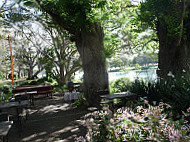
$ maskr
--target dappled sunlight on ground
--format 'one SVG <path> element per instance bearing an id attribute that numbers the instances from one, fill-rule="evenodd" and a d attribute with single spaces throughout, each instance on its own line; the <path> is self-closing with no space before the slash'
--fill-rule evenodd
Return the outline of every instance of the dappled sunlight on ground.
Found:
<path id="1" fill-rule="evenodd" d="M 46 132 L 40 132 L 42 133 L 34 134 L 26 138 L 23 138 L 23 141 L 30 141 L 34 138 L 40 136 L 46 135 L 48 133 Z"/>
<path id="2" fill-rule="evenodd" d="M 38 100 L 35 100 L 35 106 L 31 108 L 28 120 L 24 121 L 21 133 L 18 128 L 19 127 L 14 126 L 11 130 L 9 134 L 9 141 L 12 142 L 29 142 L 27 141 L 36 142 L 53 142 L 57 141 L 59 142 L 64 141 L 68 142 L 70 141 L 74 141 L 74 138 L 86 134 L 86 129 L 84 117 L 87 113 L 87 111 L 85 110 L 74 109 L 72 108 L 70 103 L 66 102 L 63 101 L 62 96 L 53 96 L 53 99 L 46 98 L 42 98 Z"/>
<path id="3" fill-rule="evenodd" d="M 54 113 L 58 112 L 62 110 L 63 111 L 68 109 L 69 105 L 70 104 L 65 104 L 61 105 L 50 105 L 43 108 L 39 110 L 39 112 L 44 114 L 49 113 Z"/>

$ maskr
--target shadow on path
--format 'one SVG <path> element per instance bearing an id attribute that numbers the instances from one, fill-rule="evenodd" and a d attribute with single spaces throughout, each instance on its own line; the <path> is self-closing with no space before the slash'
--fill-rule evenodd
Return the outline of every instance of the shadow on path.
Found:
<path id="1" fill-rule="evenodd" d="M 54 94 L 53 99 L 46 98 L 35 100 L 35 106 L 31 108 L 28 120 L 24 121 L 21 132 L 19 132 L 17 127 L 14 124 L 9 133 L 9 141 L 12 142 L 53 142 L 58 141 L 69 142 L 73 142 L 75 137 L 82 136 L 86 135 L 86 130 L 84 117 L 88 112 L 87 110 L 75 109 L 72 108 L 70 103 L 66 102 L 63 101 L 63 97 Z"/>

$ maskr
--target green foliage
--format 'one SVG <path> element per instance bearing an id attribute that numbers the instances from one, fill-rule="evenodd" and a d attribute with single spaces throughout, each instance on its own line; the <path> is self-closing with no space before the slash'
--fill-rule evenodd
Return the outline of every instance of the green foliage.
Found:
<path id="1" fill-rule="evenodd" d="M 57 85 L 56 84 L 53 88 L 53 92 L 57 92 L 62 93 L 64 89 L 65 91 L 66 89 L 66 85 L 62 87 L 61 87 Z"/>
<path id="2" fill-rule="evenodd" d="M 135 82 L 132 82 L 130 87 L 130 91 L 135 93 L 140 97 L 145 97 L 146 95 L 147 85 L 144 81 L 140 80 L 142 81 L 136 79 Z"/>
<path id="3" fill-rule="evenodd" d="M 9 79 L 12 79 L 12 74 L 11 72 L 8 76 Z M 14 81 L 16 78 L 16 73 L 14 73 Z"/>
<path id="4" fill-rule="evenodd" d="M 82 108 L 86 107 L 86 98 L 85 98 L 83 93 L 81 93 L 81 98 L 80 98 L 76 100 L 75 100 L 74 104 L 74 108 Z"/>
<path id="5" fill-rule="evenodd" d="M 113 57 L 117 52 L 121 51 L 125 51 L 125 53 L 132 53 L 144 51 L 149 52 L 155 52 L 158 48 L 158 41 L 156 33 L 151 30 L 147 30 L 147 28 L 142 30 L 141 23 L 140 25 L 139 20 L 136 20 L 138 10 L 138 6 L 133 5 L 130 0 L 116 0 L 118 1 L 107 0 L 107 4 L 106 4 L 104 9 L 98 14 L 102 15 L 98 17 L 100 17 L 100 22 L 104 28 L 105 36 L 104 40 L 105 50 L 105 54 L 106 54 L 108 58 Z"/>
<path id="6" fill-rule="evenodd" d="M 41 78 L 37 80 L 29 81 L 23 82 L 25 83 L 20 84 L 20 86 L 25 85 L 34 85 L 47 84 L 47 83 L 52 84 L 54 83 L 54 80 L 52 78 L 48 78 L 44 77 L 45 78 Z"/>
<path id="7" fill-rule="evenodd" d="M 158 63 L 158 55 L 154 53 L 150 53 L 148 54 L 140 54 L 136 57 L 134 58 L 132 62 L 134 63 L 132 64 L 138 64 L 142 66 L 145 65 Z"/>
<path id="8" fill-rule="evenodd" d="M 156 82 L 148 82 L 148 83 L 142 80 L 141 81 L 137 80 L 134 81 L 136 82 L 131 82 L 126 78 L 122 78 L 110 83 L 110 89 L 112 93 L 126 91 L 128 90 L 138 95 L 138 97 L 145 97 L 149 100 L 150 104 L 153 104 L 154 100 L 157 104 L 161 101 L 162 101 L 172 106 L 171 108 L 172 112 L 172 118 L 177 119 L 181 116 L 182 112 L 182 111 L 186 111 L 190 106 L 189 101 L 190 103 L 190 92 L 189 85 L 190 87 L 190 82 L 188 79 L 184 78 L 173 79 L 165 80 L 160 80 Z"/>
<path id="9" fill-rule="evenodd" d="M 119 69 L 122 65 L 122 61 L 119 57 L 115 58 L 117 57 L 113 58 L 110 62 L 110 66 L 111 68 L 116 67 L 114 68 L 119 67 Z"/>
<path id="10" fill-rule="evenodd" d="M 98 9 L 99 9 L 103 8 L 106 3 L 106 0 L 92 0 L 94 1 L 86 0 L 65 0 L 67 1 L 59 0 L 45 0 L 39 1 L 37 0 L 39 5 L 46 11 L 52 11 L 50 12 L 60 16 L 61 18 L 60 20 L 64 22 L 64 24 L 65 24 L 69 25 L 71 29 L 79 30 L 80 31 L 85 25 L 87 29 L 88 28 L 88 24 L 93 23 L 96 21 L 95 18 L 97 14 Z M 29 6 L 30 6 L 34 5 L 32 1 L 33 0 L 24 0 L 26 5 Z"/>
<path id="11" fill-rule="evenodd" d="M 178 2 L 171 0 L 145 0 L 147 1 L 143 1 L 140 6 L 139 16 L 139 20 L 142 22 L 142 26 L 146 27 L 149 26 L 153 28 L 154 30 L 156 27 L 156 23 L 159 21 L 162 27 L 167 27 L 168 36 L 173 36 L 177 34 L 179 34 L 179 29 L 183 26 L 180 20 L 182 17 L 182 12 L 183 14 L 182 7 L 183 3 L 182 1 Z"/>
<path id="12" fill-rule="evenodd" d="M 2 86 L 2 87 L 0 87 L 0 102 L 5 101 L 5 102 L 9 100 L 9 98 L 11 98 L 12 97 L 12 93 L 11 94 L 12 86 Z M 2 93 L 2 94 L 1 94 Z M 1 96 L 2 95 L 2 96 Z"/>
<path id="13" fill-rule="evenodd" d="M 135 70 L 140 70 L 141 68 L 142 67 L 138 64 L 135 64 L 134 67 Z"/>
<path id="14" fill-rule="evenodd" d="M 107 58 L 114 57 L 112 56 L 123 49 L 126 49 L 126 46 L 130 45 L 129 42 L 131 41 L 130 36 L 133 34 L 129 32 L 129 28 L 131 24 L 130 22 L 131 18 L 132 17 L 136 14 L 135 13 L 134 9 L 137 8 L 134 6 L 133 8 L 131 1 L 129 0 L 116 0 L 118 1 L 107 0 L 107 5 L 106 3 L 105 8 L 100 11 L 98 17 L 100 22 L 104 28 L 105 36 L 104 40 L 105 50 L 105 54 Z"/>
<path id="15" fill-rule="evenodd" d="M 4 86 L 0 88 L 0 91 L 6 94 L 7 94 L 11 91 L 9 91 L 10 87 L 8 86 Z"/>
<path id="16" fill-rule="evenodd" d="M 43 1 L 36 0 L 41 8 L 48 13 L 51 13 L 52 17 L 60 17 L 58 21 L 59 25 L 61 25 L 72 34 L 78 31 L 85 30 L 90 31 L 91 25 L 96 22 L 101 23 L 101 25 L 104 29 L 105 34 L 104 43 L 105 46 L 103 56 L 107 58 L 111 58 L 115 54 L 123 49 L 127 50 L 127 52 L 132 52 L 136 51 L 138 52 L 143 49 L 152 50 L 157 47 L 157 42 L 150 42 L 153 38 L 149 35 L 143 36 L 139 36 L 139 34 L 134 32 L 134 20 L 137 15 L 136 12 L 137 6 L 133 5 L 130 0 L 119 0 L 115 1 L 111 0 L 71 0 L 67 1 L 59 0 L 41 0 Z M 35 0 L 24 0 L 27 6 L 35 5 L 31 2 Z M 153 31 L 150 35 L 156 35 Z M 72 35 L 73 39 L 75 39 L 75 35 Z"/>
<path id="17" fill-rule="evenodd" d="M 6 79 L 5 72 L 6 71 L 0 71 L 0 78 L 1 80 Z"/>
<path id="18" fill-rule="evenodd" d="M 108 111 L 100 111 L 96 113 L 94 117 L 96 118 L 94 122 L 87 126 L 89 128 L 85 138 L 80 137 L 80 140 L 83 139 L 83 141 L 92 142 L 99 142 L 114 141 L 114 142 L 131 141 L 179 141 L 184 138 L 189 136 L 184 130 L 184 124 L 183 120 L 178 121 L 174 121 L 171 119 L 166 119 L 167 115 L 165 112 L 165 108 L 170 107 L 168 104 L 161 103 L 157 106 L 153 106 L 149 104 L 146 100 L 143 105 L 139 105 L 134 109 L 128 108 L 123 108 L 117 109 L 116 113 L 112 114 L 112 112 Z"/>
<path id="19" fill-rule="evenodd" d="M 143 81 L 137 81 L 131 84 L 130 91 L 133 92 L 142 97 L 145 97 L 145 95 L 150 102 L 151 103 L 153 103 L 153 101 L 159 102 L 162 101 L 171 105 L 172 107 L 173 116 L 176 120 L 182 113 L 182 111 L 188 110 L 186 109 L 190 107 L 189 103 L 190 101 L 190 92 L 189 88 L 190 82 L 188 79 L 184 78 L 180 78 L 176 79 L 170 79 L 166 81 L 167 80 L 160 80 L 156 82 L 152 83 L 151 82 L 147 83 L 146 83 Z"/>
<path id="20" fill-rule="evenodd" d="M 50 48 L 45 48 L 44 51 L 44 56 L 40 57 L 39 60 L 39 64 L 42 64 L 44 66 L 46 73 L 47 77 L 49 75 L 51 75 L 51 73 L 53 69 L 53 68 L 55 65 L 54 66 L 54 61 L 56 57 L 55 56 L 54 49 L 53 48 L 49 49 Z"/>
<path id="21" fill-rule="evenodd" d="M 130 80 L 129 79 L 125 77 L 126 78 L 121 78 L 115 81 L 112 81 L 110 84 L 110 89 L 111 93 L 113 93 L 125 91 L 129 90 L 130 82 Z"/>
<path id="22" fill-rule="evenodd" d="M 110 58 L 118 52 L 120 51 L 119 47 L 118 49 L 120 41 L 120 40 L 117 36 L 112 34 L 113 33 L 109 33 L 107 32 L 105 37 L 104 40 L 104 46 L 105 44 L 104 53 L 106 58 Z"/>

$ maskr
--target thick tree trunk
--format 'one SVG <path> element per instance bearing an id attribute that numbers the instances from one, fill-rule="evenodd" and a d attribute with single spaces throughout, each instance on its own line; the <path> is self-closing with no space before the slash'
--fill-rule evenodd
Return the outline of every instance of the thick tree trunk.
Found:
<path id="1" fill-rule="evenodd" d="M 175 76 L 189 75 L 190 71 L 190 38 L 187 40 L 182 40 L 180 45 L 178 46 L 176 46 L 175 42 L 171 40 L 165 40 L 168 38 L 165 36 L 165 32 L 160 35 L 159 42 L 160 40 L 159 51 L 159 62 L 158 66 L 159 70 L 158 71 L 158 75 L 162 78 L 166 78 L 168 77 L 168 73 L 170 72 Z"/>
<path id="2" fill-rule="evenodd" d="M 103 44 L 104 35 L 102 27 L 97 23 L 94 24 L 90 26 L 90 31 L 88 30 L 84 30 L 79 34 L 77 34 L 76 39 L 77 48 L 80 54 L 82 61 L 82 66 L 84 73 L 84 94 L 88 102 L 88 105 L 92 106 L 96 106 L 99 105 L 100 98 L 98 94 L 97 93 L 98 90 L 108 89 L 108 75 L 105 62 L 104 49 L 104 42 Z"/>
<path id="3" fill-rule="evenodd" d="M 167 40 L 165 43 L 166 44 L 160 44 L 159 51 L 159 62 L 158 66 L 159 70 L 158 71 L 158 75 L 162 78 L 166 78 L 168 77 L 168 73 L 170 72 L 175 76 L 179 76 L 186 75 L 188 76 L 190 72 L 190 57 L 189 59 L 190 51 L 190 43 L 187 41 L 182 42 L 179 47 L 174 44 L 170 43 L 169 44 Z M 164 40 L 166 39 L 161 38 L 160 41 Z M 190 39 L 189 40 L 190 42 Z"/>
<path id="4" fill-rule="evenodd" d="M 168 77 L 168 73 L 171 72 L 175 76 L 189 76 L 190 74 L 190 28 L 190 5 L 188 9 L 189 11 L 189 15 L 183 19 L 181 25 L 183 25 L 181 32 L 183 29 L 183 33 L 181 33 L 181 37 L 174 35 L 172 36 L 168 34 L 168 31 L 167 26 L 164 22 L 160 20 L 158 23 L 157 27 L 159 42 L 159 62 L 158 67 L 159 69 L 157 73 L 162 78 L 166 78 Z"/>
<path id="5" fill-rule="evenodd" d="M 64 18 L 62 14 L 57 11 L 53 11 L 45 6 L 41 4 L 41 0 L 36 0 L 43 10 L 50 14 L 54 21 L 56 21 L 60 26 L 66 30 L 71 34 L 75 35 L 75 39 L 78 51 L 82 60 L 82 67 L 84 71 L 84 81 L 85 95 L 88 101 L 89 105 L 99 105 L 100 98 L 97 94 L 96 91 L 104 89 L 108 89 L 108 74 L 106 69 L 104 51 L 104 41 L 103 43 L 104 36 L 103 29 L 98 23 L 90 24 L 90 22 L 87 18 L 86 12 L 83 12 L 80 8 L 84 8 L 79 6 L 79 7 L 74 13 L 65 13 L 67 17 L 72 16 L 73 18 L 73 14 L 77 17 L 78 17 L 78 12 L 81 13 L 81 18 L 83 18 L 79 21 L 78 22 L 78 18 L 69 20 L 69 18 Z M 53 5 L 55 9 L 57 8 L 61 8 L 55 3 L 51 4 Z M 81 21 L 84 23 L 84 25 L 81 25 Z M 82 27 L 78 28 L 80 26 L 79 25 Z"/>

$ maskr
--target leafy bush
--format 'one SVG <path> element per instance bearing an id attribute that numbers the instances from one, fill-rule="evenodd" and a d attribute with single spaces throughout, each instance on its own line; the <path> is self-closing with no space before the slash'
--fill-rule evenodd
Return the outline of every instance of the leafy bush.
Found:
<path id="1" fill-rule="evenodd" d="M 187 79 L 183 78 L 180 78 L 176 79 L 170 79 L 166 81 L 167 80 L 160 80 L 156 82 L 152 82 L 146 83 L 142 81 L 139 81 L 133 82 L 129 90 L 132 92 L 136 93 L 139 97 L 145 97 L 145 95 L 152 105 L 153 100 L 154 102 L 155 100 L 158 104 L 161 100 L 162 101 L 171 105 L 172 107 L 173 115 L 175 119 L 179 118 L 183 111 L 190 107 L 190 103 L 189 105 L 190 99 L 190 91 L 189 87 L 190 85 L 190 81 Z"/>
<path id="2" fill-rule="evenodd" d="M 12 98 L 12 93 L 11 92 L 12 86 L 2 86 L 4 87 L 0 87 L 0 102 L 5 101 L 7 101 L 11 96 Z"/>
<path id="3" fill-rule="evenodd" d="M 128 90 L 138 95 L 138 97 L 147 97 L 147 98 L 152 105 L 155 100 L 158 105 L 160 101 L 162 101 L 171 105 L 172 106 L 173 118 L 178 120 L 181 116 L 183 111 L 190 107 L 190 90 L 189 88 L 190 84 L 190 80 L 186 78 L 182 77 L 181 78 L 177 78 L 173 79 L 174 78 L 170 78 L 167 80 L 162 80 L 164 79 L 159 80 L 156 82 L 146 82 L 142 80 L 136 80 L 130 84 L 129 79 L 125 78 L 123 78 L 119 79 L 114 82 L 111 82 L 110 87 L 111 92 L 113 93 L 117 92 L 126 91 Z"/>
<path id="4" fill-rule="evenodd" d="M 85 108 L 86 106 L 86 98 L 85 98 L 83 93 L 81 93 L 81 98 L 80 98 L 76 100 L 75 100 L 74 104 L 74 108 Z"/>
<path id="5" fill-rule="evenodd" d="M 110 83 L 110 89 L 112 93 L 120 92 L 129 90 L 129 88 L 130 84 L 131 84 L 129 79 L 125 77 L 126 78 L 122 78 L 118 79 L 117 80 Z"/>
<path id="6" fill-rule="evenodd" d="M 130 91 L 135 93 L 140 97 L 148 96 L 147 95 L 147 85 L 143 80 L 139 81 L 141 80 L 135 80 L 135 82 L 132 82 L 130 87 L 129 88 Z"/>
<path id="7" fill-rule="evenodd" d="M 33 81 L 29 84 L 33 85 L 36 85 L 45 84 L 46 81 L 48 81 L 48 78 L 44 77 L 45 78 L 41 78 L 36 81 Z"/>
<path id="8" fill-rule="evenodd" d="M 57 92 L 63 92 L 64 88 L 64 86 L 62 87 L 58 87 L 60 86 L 56 85 L 53 87 L 53 91 L 54 93 Z"/>
<path id="9" fill-rule="evenodd" d="M 182 139 L 190 137 L 183 128 L 184 124 L 183 120 L 175 121 L 171 119 L 166 119 L 167 115 L 164 109 L 171 106 L 162 102 L 157 106 L 153 106 L 149 105 L 147 101 L 145 101 L 146 106 L 137 106 L 135 110 L 128 108 L 122 108 L 118 109 L 116 113 L 112 114 L 111 112 L 107 111 L 102 111 L 97 113 L 94 123 L 87 123 L 88 129 L 87 134 L 85 138 L 82 137 L 76 138 L 76 141 L 93 142 L 101 142 L 112 141 L 116 142 L 127 141 L 179 141 Z"/>
<path id="10" fill-rule="evenodd" d="M 12 73 L 8 74 L 8 78 L 11 79 L 12 79 L 12 74 L 10 74 Z M 14 81 L 17 77 L 17 76 L 14 72 Z"/>
<path id="11" fill-rule="evenodd" d="M 2 80 L 6 79 L 5 72 L 6 71 L 0 71 L 0 79 Z"/>
<path id="12" fill-rule="evenodd" d="M 134 67 L 135 70 L 141 70 L 141 66 L 139 64 L 135 64 Z"/>
<path id="13" fill-rule="evenodd" d="M 42 84 L 53 83 L 53 79 L 44 77 L 45 78 L 41 78 L 37 80 L 29 81 L 25 82 L 19 85 L 38 85 Z"/>

